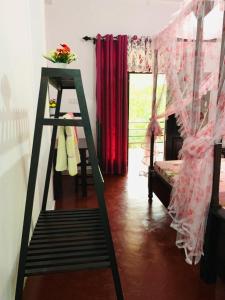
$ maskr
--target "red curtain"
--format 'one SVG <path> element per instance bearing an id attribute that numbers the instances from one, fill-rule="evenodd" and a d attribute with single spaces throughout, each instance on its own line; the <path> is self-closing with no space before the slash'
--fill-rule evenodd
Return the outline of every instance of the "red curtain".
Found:
<path id="1" fill-rule="evenodd" d="M 98 33 L 96 43 L 96 56 L 97 78 L 96 96 L 97 98 L 97 149 L 99 161 L 102 169 L 105 174 L 118 175 L 126 174 L 128 165 L 128 84 L 127 61 L 127 51 L 128 39 L 126 35 L 119 35 L 116 39 L 111 35 L 102 36 Z"/>

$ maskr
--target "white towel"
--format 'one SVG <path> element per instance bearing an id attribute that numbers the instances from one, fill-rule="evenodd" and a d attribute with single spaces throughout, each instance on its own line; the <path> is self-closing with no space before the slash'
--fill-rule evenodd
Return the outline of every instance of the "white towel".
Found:
<path id="1" fill-rule="evenodd" d="M 73 176 L 77 174 L 77 166 L 80 162 L 80 157 L 77 138 L 76 134 L 75 127 L 71 126 L 59 126 L 58 129 L 58 145 L 57 152 L 56 167 L 56 171 L 63 171 L 68 170 L 69 174 L 69 175 Z M 67 119 L 71 119 L 74 117 L 69 114 L 67 114 L 62 117 Z"/>

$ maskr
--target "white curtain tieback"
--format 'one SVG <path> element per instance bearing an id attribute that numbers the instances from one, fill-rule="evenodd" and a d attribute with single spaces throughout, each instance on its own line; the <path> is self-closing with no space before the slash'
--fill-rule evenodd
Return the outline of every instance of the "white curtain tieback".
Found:
<path id="1" fill-rule="evenodd" d="M 162 130 L 159 123 L 156 115 L 153 115 L 150 120 L 147 131 L 147 133 L 150 137 L 151 136 L 153 131 L 154 135 L 154 136 L 158 136 L 162 135 Z"/>

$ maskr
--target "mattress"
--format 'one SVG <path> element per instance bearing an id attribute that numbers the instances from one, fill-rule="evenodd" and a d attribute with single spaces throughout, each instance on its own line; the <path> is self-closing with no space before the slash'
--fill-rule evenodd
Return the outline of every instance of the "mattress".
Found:
<path id="1" fill-rule="evenodd" d="M 182 161 L 180 160 L 173 160 L 169 161 L 158 161 L 154 163 L 154 168 L 157 173 L 167 182 L 172 186 L 178 176 Z M 221 169 L 220 178 L 219 197 L 219 201 L 222 206 L 225 206 L 225 158 L 221 158 Z"/>

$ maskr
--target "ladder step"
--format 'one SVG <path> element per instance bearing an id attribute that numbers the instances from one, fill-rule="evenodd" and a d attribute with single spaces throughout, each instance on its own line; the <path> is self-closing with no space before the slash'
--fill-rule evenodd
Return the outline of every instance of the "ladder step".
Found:
<path id="1" fill-rule="evenodd" d="M 83 210 L 63 211 L 45 211 L 41 212 L 34 230 L 28 249 L 25 268 L 25 272 L 26 276 L 29 276 L 41 274 L 49 272 L 57 272 L 69 270 L 77 270 L 97 268 L 110 267 L 110 262 L 106 238 L 105 239 L 104 229 L 99 209 L 81 209 Z"/>
<path id="2" fill-rule="evenodd" d="M 83 127 L 84 125 L 83 121 L 82 120 L 70 119 L 63 119 L 51 118 L 53 119 L 47 118 L 45 118 L 41 120 L 41 124 L 43 125 L 54 126 L 70 126 Z"/>
<path id="3" fill-rule="evenodd" d="M 47 248 L 41 249 L 28 249 L 28 256 L 32 255 L 43 254 L 52 254 L 65 252 L 73 252 L 92 251 L 105 250 L 107 249 L 106 245 L 100 244 L 102 245 L 91 245 L 79 246 L 81 247 L 71 245 L 67 247 L 63 247 L 61 248 L 59 247 L 54 249 L 50 248 L 46 249 Z"/>
<path id="4" fill-rule="evenodd" d="M 58 243 L 66 241 L 82 241 L 94 239 L 95 240 L 100 240 L 104 239 L 104 235 L 102 234 L 96 235 L 97 234 L 93 235 L 86 235 L 76 236 L 72 235 L 68 236 L 62 235 L 64 236 L 51 236 L 48 238 L 36 239 L 32 239 L 30 243 L 30 245 L 34 244 L 41 243 L 43 244 L 52 242 L 57 241 Z"/>
<path id="5" fill-rule="evenodd" d="M 53 227 L 49 227 L 42 226 L 44 227 L 37 226 L 36 229 L 36 234 L 39 233 L 51 233 L 53 234 L 59 232 L 83 231 L 87 229 L 92 230 L 92 231 L 95 229 L 103 228 L 101 223 L 93 224 L 80 224 L 68 225 L 64 223 L 64 226 L 60 227 L 61 226 Z"/>
<path id="6" fill-rule="evenodd" d="M 55 223 L 57 222 L 62 224 L 63 223 L 73 222 L 84 223 L 90 223 L 93 221 L 97 221 L 101 220 L 99 210 L 93 209 L 94 210 L 90 210 L 84 211 L 86 210 L 79 211 L 81 210 L 76 211 L 76 210 L 70 212 L 66 211 L 55 211 L 57 212 L 51 211 L 41 212 L 37 223 L 37 227 L 40 224 L 45 224 L 50 223 L 48 222 Z"/>
<path id="7" fill-rule="evenodd" d="M 103 262 L 98 262 L 79 264 L 71 264 L 59 266 L 52 266 L 40 268 L 32 268 L 26 269 L 25 274 L 25 276 L 42 275 L 40 274 L 51 273 L 61 272 L 70 271 L 75 271 L 96 269 L 105 268 L 109 268 L 111 265 L 109 261 L 101 261 Z"/>
<path id="8" fill-rule="evenodd" d="M 45 221 L 42 221 L 37 224 L 36 227 L 40 229 L 43 227 L 46 227 L 47 224 L 49 228 L 56 228 L 58 227 L 63 228 L 65 226 L 80 225 L 84 224 L 89 225 L 93 225 L 98 224 L 100 223 L 99 219 L 92 219 L 90 220 L 85 221 L 83 220 L 70 220 L 67 222 L 63 221 L 63 222 L 56 221 L 54 220 L 49 222 Z"/>
<path id="9" fill-rule="evenodd" d="M 35 243 L 31 243 L 29 247 L 30 250 L 49 249 L 53 248 L 54 249 L 59 248 L 63 248 L 71 246 L 77 247 L 84 246 L 91 246 L 102 245 L 106 245 L 106 241 L 104 239 L 102 240 L 94 240 L 76 241 L 71 241 L 55 242 L 51 242 L 42 244 L 41 242 Z"/>
<path id="10" fill-rule="evenodd" d="M 49 218 L 51 217 L 55 217 L 60 216 L 60 218 L 65 217 L 70 217 L 72 216 L 73 218 L 78 217 L 84 216 L 88 217 L 99 216 L 100 214 L 99 210 L 95 210 L 91 211 L 87 210 L 89 211 L 75 211 L 67 212 L 61 211 L 63 212 L 58 211 L 55 213 L 49 211 L 45 212 L 41 212 L 40 216 L 41 218 L 45 217 L 45 216 Z"/>
<path id="11" fill-rule="evenodd" d="M 29 255 L 29 257 L 27 257 L 27 262 L 37 261 L 44 260 L 63 258 L 70 257 L 80 257 L 91 256 L 106 255 L 107 253 L 107 251 L 103 249 L 104 250 L 93 251 L 89 250 L 91 251 L 73 252 L 69 252 L 45 254 Z"/>
<path id="12" fill-rule="evenodd" d="M 37 261 L 27 262 L 26 265 L 27 269 L 38 267 L 58 266 L 76 264 L 84 263 L 104 261 L 108 261 L 109 259 L 110 258 L 106 255 L 101 255 L 103 256 L 91 256 L 75 258 L 73 257 L 68 257 L 53 259 Z"/>
<path id="13" fill-rule="evenodd" d="M 31 242 L 37 240 L 44 240 L 42 241 L 49 239 L 59 239 L 66 238 L 66 239 L 70 237 L 79 238 L 77 239 L 84 237 L 90 237 L 95 236 L 104 235 L 104 231 L 102 230 L 94 230 L 96 231 L 91 231 L 75 232 L 71 232 L 66 234 L 66 235 L 63 233 L 53 234 L 55 235 L 49 234 L 43 234 L 33 235 L 32 238 Z"/>
<path id="14" fill-rule="evenodd" d="M 98 212 L 98 213 L 100 212 L 99 208 L 84 208 L 82 209 L 65 210 L 49 210 L 43 211 L 39 214 L 42 215 L 54 215 L 58 214 L 62 216 L 64 214 L 73 214 L 73 215 L 81 213 L 90 213 L 90 214 Z"/>
<path id="15" fill-rule="evenodd" d="M 66 232 L 66 236 L 71 235 L 76 236 L 92 234 L 97 234 L 104 233 L 103 229 L 89 230 L 85 229 L 87 230 L 79 231 L 72 231 Z M 56 237 L 59 236 L 65 236 L 65 232 L 55 233 L 54 232 L 54 236 L 52 233 L 38 233 L 34 232 L 32 239 L 44 238 L 48 238 L 52 236 Z"/>
<path id="16" fill-rule="evenodd" d="M 75 89 L 75 86 L 74 79 L 70 77 L 63 77 L 65 78 L 57 77 L 50 77 L 49 79 L 49 83 L 54 87 L 57 89 Z M 58 71 L 53 71 L 56 72 Z"/>
<path id="17" fill-rule="evenodd" d="M 48 219 L 40 217 L 40 218 L 39 222 L 41 223 L 46 222 L 44 223 L 51 222 L 59 222 L 76 221 L 80 222 L 85 221 L 99 220 L 99 216 L 98 215 L 88 216 L 90 215 L 75 216 L 71 216 L 71 215 L 59 217 L 58 215 L 55 216 L 49 216 L 49 218 Z"/>

